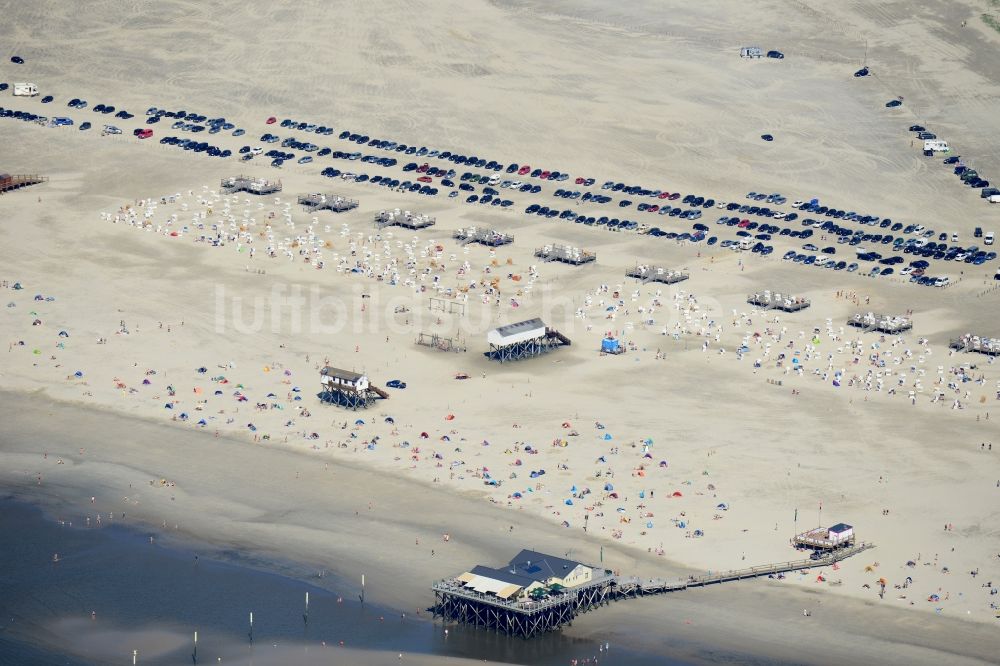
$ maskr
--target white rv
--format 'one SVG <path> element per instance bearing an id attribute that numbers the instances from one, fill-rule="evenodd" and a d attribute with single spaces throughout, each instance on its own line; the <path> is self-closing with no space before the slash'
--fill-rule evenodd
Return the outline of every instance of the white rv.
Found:
<path id="1" fill-rule="evenodd" d="M 1000 195 L 991 195 L 991 196 L 987 198 L 990 203 L 1000 203 Z"/>
<path id="2" fill-rule="evenodd" d="M 741 48 L 740 56 L 743 58 L 763 58 L 763 53 L 761 47 L 755 46 L 749 46 Z"/>
<path id="3" fill-rule="evenodd" d="M 13 83 L 13 96 L 37 96 L 39 93 L 36 85 L 32 83 Z"/>
<path id="4" fill-rule="evenodd" d="M 924 151 L 943 152 L 949 152 L 950 149 L 946 141 L 936 139 L 924 140 Z"/>

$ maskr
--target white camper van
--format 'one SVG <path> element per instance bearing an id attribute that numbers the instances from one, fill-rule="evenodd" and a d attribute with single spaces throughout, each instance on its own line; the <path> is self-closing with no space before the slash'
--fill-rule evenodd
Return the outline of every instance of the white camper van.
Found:
<path id="1" fill-rule="evenodd" d="M 764 54 L 760 46 L 749 46 L 741 48 L 740 56 L 743 58 L 762 58 Z"/>
<path id="2" fill-rule="evenodd" d="M 39 93 L 36 85 L 32 83 L 13 83 L 13 96 L 37 96 Z"/>
<path id="3" fill-rule="evenodd" d="M 946 141 L 938 139 L 924 140 L 924 151 L 943 152 L 949 152 L 950 149 Z"/>

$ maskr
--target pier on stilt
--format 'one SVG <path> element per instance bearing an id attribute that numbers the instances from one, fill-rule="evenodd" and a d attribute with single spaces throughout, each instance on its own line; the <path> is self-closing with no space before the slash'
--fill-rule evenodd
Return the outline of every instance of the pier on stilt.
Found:
<path id="1" fill-rule="evenodd" d="M 432 584 L 435 600 L 432 610 L 435 618 L 440 617 L 446 622 L 456 622 L 527 639 L 568 626 L 579 615 L 616 601 L 701 587 L 720 583 L 764 577 L 830 565 L 871 548 L 873 544 L 854 544 L 852 532 L 850 544 L 843 542 L 834 548 L 817 550 L 811 558 L 691 576 L 681 579 L 648 579 L 616 575 L 610 571 L 531 551 L 523 551 L 502 568 L 478 566 L 454 578 Z"/>

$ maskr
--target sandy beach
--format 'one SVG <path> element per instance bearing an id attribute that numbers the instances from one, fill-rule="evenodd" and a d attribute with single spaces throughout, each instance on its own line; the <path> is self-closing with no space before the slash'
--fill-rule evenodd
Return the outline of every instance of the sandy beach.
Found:
<path id="1" fill-rule="evenodd" d="M 911 143 L 908 124 L 931 126 L 984 174 L 1000 172 L 992 113 L 1000 86 L 997 34 L 979 20 L 977 3 L 827 7 L 813 2 L 708 8 L 514 2 L 373 7 L 357 4 L 254 8 L 224 2 L 191 14 L 169 1 L 143 11 L 102 4 L 79 31 L 74 14 L 55 2 L 21 10 L 0 32 L 27 63 L 0 78 L 33 80 L 54 102 L 3 96 L 2 106 L 93 121 L 90 132 L 0 119 L 4 172 L 45 174 L 50 180 L 0 197 L 0 329 L 4 343 L 0 488 L 75 519 L 109 512 L 181 541 L 326 569 L 349 581 L 377 571 L 374 599 L 399 609 L 427 608 L 430 582 L 532 547 L 640 576 L 674 577 L 796 559 L 790 537 L 813 526 L 847 522 L 874 548 L 830 568 L 623 603 L 583 617 L 563 632 L 692 661 L 712 661 L 706 648 L 796 663 L 830 663 L 848 655 L 871 663 L 990 663 L 1000 601 L 1000 540 L 995 526 L 1000 488 L 1000 374 L 993 357 L 948 349 L 960 335 L 998 336 L 996 264 L 933 263 L 948 288 L 921 288 L 900 275 L 869 277 L 782 261 L 803 240 L 775 235 L 771 257 L 523 214 L 533 202 L 690 231 L 691 221 L 554 198 L 547 182 L 538 196 L 510 190 L 511 208 L 464 203 L 466 197 L 426 196 L 318 175 L 327 166 L 401 178 L 403 170 L 340 160 L 270 167 L 263 156 L 241 163 L 157 143 L 172 131 L 166 118 L 146 142 L 132 136 L 150 105 L 226 116 L 247 134 L 205 137 L 234 152 L 269 130 L 287 136 L 268 116 L 328 124 L 336 133 L 309 139 L 345 151 L 344 130 L 561 171 L 603 182 L 608 179 L 740 202 L 751 189 L 865 211 L 973 241 L 973 228 L 997 229 L 1000 213 Z M 486 358 L 488 329 L 538 316 L 573 342 L 539 358 L 500 364 Z M 406 382 L 367 410 L 351 411 L 319 401 L 320 371 L 326 365 L 363 372 L 377 385 Z M 122 135 L 100 136 L 103 115 L 64 107 L 73 96 L 131 110 Z M 914 329 L 897 334 L 864 333 L 846 322 L 867 311 L 907 316 Z M 534 249 L 561 243 L 597 253 L 597 261 L 579 267 L 539 261 Z M 222 193 L 221 180 L 240 174 L 281 181 L 282 191 L 264 196 Z M 766 289 L 810 300 L 810 307 L 794 314 L 755 308 L 746 296 Z M 435 217 L 428 229 L 375 228 L 373 214 L 398 209 Z M 359 200 L 349 212 L 305 211 L 295 197 L 316 191 Z M 515 242 L 495 248 L 457 242 L 452 232 L 471 226 L 511 233 Z M 686 271 L 690 278 L 673 286 L 624 277 L 637 263 Z M 741 61 L 739 48 L 750 42 L 784 51 L 784 60 Z M 421 333 L 450 338 L 467 352 L 445 352 L 414 344 Z M 715 234 L 732 236 L 713 207 L 700 220 Z M 45 43 L 33 44 L 30 27 L 44 15 Z M 600 354 L 606 337 L 618 339 L 626 354 Z M 875 77 L 851 77 L 866 57 Z"/>

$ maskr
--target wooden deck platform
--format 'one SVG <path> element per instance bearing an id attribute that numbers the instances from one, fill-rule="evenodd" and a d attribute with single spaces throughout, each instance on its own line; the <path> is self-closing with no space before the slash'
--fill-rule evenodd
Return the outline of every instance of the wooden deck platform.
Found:
<path id="1" fill-rule="evenodd" d="M 847 324 L 861 329 L 865 332 L 878 332 L 894 334 L 903 332 L 912 329 L 912 320 L 908 317 L 903 316 L 869 312 L 865 313 L 858 312 L 854 314 L 847 322 Z"/>
<path id="2" fill-rule="evenodd" d="M 490 247 L 497 247 L 508 244 L 513 243 L 514 239 L 513 235 L 500 232 L 494 229 L 488 228 L 466 227 L 468 228 L 461 228 L 453 232 L 453 238 L 457 240 L 460 245 L 466 245 L 472 243 L 478 243 Z"/>
<path id="3" fill-rule="evenodd" d="M 326 209 L 339 213 L 359 207 L 359 201 L 335 194 L 312 193 L 314 194 L 299 195 L 297 202 L 304 207 L 307 212 L 314 212 Z"/>
<path id="4" fill-rule="evenodd" d="M 409 211 L 402 211 L 398 208 L 392 211 L 382 210 L 374 215 L 374 225 L 379 229 L 390 226 L 397 226 L 412 230 L 418 230 L 428 228 L 436 223 L 436 218 L 420 214 L 416 214 Z"/>
<path id="5" fill-rule="evenodd" d="M 46 176 L 42 176 L 37 174 L 16 174 L 12 175 L 4 174 L 0 177 L 0 195 L 32 185 L 46 182 L 50 179 Z"/>
<path id="6" fill-rule="evenodd" d="M 666 284 L 674 284 L 686 280 L 690 277 L 688 272 L 649 265 L 636 265 L 635 267 L 627 270 L 625 276 L 639 280 L 644 284 L 650 282 L 658 282 Z"/>
<path id="7" fill-rule="evenodd" d="M 260 178 L 254 178 L 244 175 L 222 179 L 220 183 L 220 190 L 225 194 L 232 194 L 241 191 L 257 195 L 264 195 L 276 193 L 282 191 L 282 185 L 281 181 L 271 181 Z"/>
<path id="8" fill-rule="evenodd" d="M 996 356 L 1000 355 L 1000 338 L 992 338 L 970 334 L 967 334 L 959 338 L 955 338 L 950 341 L 949 348 L 964 352 L 976 352 L 992 356 Z"/>
<path id="9" fill-rule="evenodd" d="M 786 293 L 767 290 L 749 295 L 747 301 L 748 303 L 766 310 L 775 309 L 787 312 L 797 312 L 807 308 L 812 304 L 809 300 L 801 297 L 791 296 Z"/>
<path id="10" fill-rule="evenodd" d="M 596 261 L 596 254 L 592 252 L 569 246 L 555 244 L 557 245 L 548 245 L 535 249 L 534 256 L 540 258 L 545 262 L 556 261 L 577 266 Z"/>

